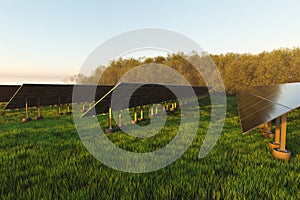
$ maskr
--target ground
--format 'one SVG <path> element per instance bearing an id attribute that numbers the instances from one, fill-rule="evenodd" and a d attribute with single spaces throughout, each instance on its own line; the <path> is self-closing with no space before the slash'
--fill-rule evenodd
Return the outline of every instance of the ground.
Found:
<path id="1" fill-rule="evenodd" d="M 288 114 L 288 129 L 287 148 L 293 152 L 293 158 L 289 161 L 283 161 L 274 159 L 268 145 L 270 139 L 262 137 L 258 129 L 242 136 L 235 96 L 229 96 L 228 101 L 226 122 L 221 136 L 213 150 L 203 159 L 197 157 L 208 126 L 210 117 L 210 110 L 209 99 L 205 99 L 200 102 L 201 114 L 201 122 L 197 135 L 189 149 L 177 160 L 170 165 L 160 170 L 148 173 L 140 174 L 121 172 L 106 166 L 93 157 L 87 150 L 82 143 L 75 128 L 72 116 L 55 116 L 55 107 L 43 109 L 44 120 L 21 124 L 21 118 L 25 115 L 23 110 L 2 112 L 0 118 L 0 199 L 119 199 L 276 199 L 300 199 L 300 143 L 299 130 L 300 124 L 299 109 Z M 162 133 L 150 139 L 137 140 L 122 133 L 118 132 L 108 135 L 109 139 L 122 148 L 133 151 L 140 152 L 152 151 L 165 145 L 173 138 L 178 126 L 178 112 L 173 115 L 168 116 L 168 121 Z M 108 126 L 107 115 L 98 115 L 99 121 L 104 126 Z M 31 116 L 36 111 L 32 108 Z"/>

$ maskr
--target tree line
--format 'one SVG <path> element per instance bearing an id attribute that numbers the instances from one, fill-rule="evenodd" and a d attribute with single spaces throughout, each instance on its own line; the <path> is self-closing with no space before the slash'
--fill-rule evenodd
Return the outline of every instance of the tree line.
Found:
<path id="1" fill-rule="evenodd" d="M 77 74 L 70 77 L 68 81 L 84 84 L 98 83 L 99 84 L 116 84 L 124 74 L 130 70 L 142 65 L 148 66 L 154 66 L 158 64 L 169 66 L 177 71 L 181 74 L 193 85 L 206 85 L 204 78 L 200 75 L 202 74 L 211 75 L 218 72 L 209 66 L 215 65 L 219 71 L 223 81 L 225 88 L 228 93 L 235 93 L 235 92 L 250 86 L 256 86 L 274 84 L 293 82 L 300 82 L 300 49 L 296 48 L 290 49 L 286 48 L 282 48 L 268 52 L 265 51 L 259 54 L 239 53 L 230 53 L 215 55 L 204 53 L 200 55 L 193 52 L 188 55 L 182 53 L 172 54 L 165 56 L 159 56 L 152 58 L 131 58 L 125 59 L 121 58 L 112 61 L 106 66 L 100 66 L 95 69 L 89 77 L 82 74 Z M 146 71 L 136 71 L 135 73 L 136 81 L 148 82 L 144 79 Z M 201 74 L 195 68 L 193 65 L 205 66 L 201 68 L 201 70 Z M 218 83 L 213 78 L 208 80 L 218 87 Z M 165 74 L 166 79 L 168 79 L 168 74 Z"/>

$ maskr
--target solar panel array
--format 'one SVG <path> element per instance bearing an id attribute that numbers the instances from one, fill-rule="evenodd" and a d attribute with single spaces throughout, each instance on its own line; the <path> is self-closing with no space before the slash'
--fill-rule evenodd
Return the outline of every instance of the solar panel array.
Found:
<path id="1" fill-rule="evenodd" d="M 7 102 L 12 98 L 15 93 L 20 87 L 20 85 L 0 85 L 0 102 Z"/>
<path id="2" fill-rule="evenodd" d="M 288 83 L 286 84 L 281 84 L 265 86 L 260 86 L 248 88 L 244 90 L 237 93 L 237 98 L 239 110 L 240 119 L 243 133 L 247 132 L 259 126 L 260 125 L 270 121 L 300 106 L 300 83 Z"/>
<path id="3" fill-rule="evenodd" d="M 82 115 L 82 117 L 94 114 L 92 111 L 95 107 L 96 114 L 108 112 L 111 102 L 113 96 L 116 100 L 114 104 L 114 109 L 119 110 L 132 107 L 145 105 L 159 103 L 170 100 L 175 100 L 178 98 L 185 98 L 191 96 L 189 90 L 190 86 L 178 85 L 163 85 L 155 84 L 133 83 L 124 83 L 124 82 L 117 85 L 108 93 L 102 98 L 93 105 L 87 112 Z M 208 95 L 208 88 L 200 86 L 193 86 L 194 91 L 197 96 L 202 96 L 204 97 Z M 172 92 L 173 91 L 177 91 L 177 96 Z"/>
<path id="4" fill-rule="evenodd" d="M 77 102 L 73 102 L 74 103 L 88 102 L 92 102 L 96 99 L 100 98 L 110 90 L 114 86 L 108 85 L 74 85 L 44 84 L 23 84 L 6 106 L 5 109 L 9 109 L 24 108 L 25 106 L 25 102 L 27 102 L 29 107 L 41 105 L 39 106 L 45 106 L 59 104 L 67 104 L 72 102 L 72 97 L 76 96 Z M 78 93 L 73 95 L 73 87 L 79 88 L 81 92 L 82 91 L 89 92 L 94 92 L 95 96 L 92 97 L 84 95 L 87 93 Z"/>

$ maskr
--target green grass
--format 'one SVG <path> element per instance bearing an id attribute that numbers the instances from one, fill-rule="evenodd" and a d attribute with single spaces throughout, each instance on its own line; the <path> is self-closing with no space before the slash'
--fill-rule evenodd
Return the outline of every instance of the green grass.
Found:
<path id="1" fill-rule="evenodd" d="M 34 121 L 24 124 L 20 122 L 24 114 L 24 110 L 1 112 L 0 119 L 0 191 L 1 199 L 276 199 L 300 199 L 300 143 L 299 130 L 300 126 L 299 109 L 288 114 L 288 133 L 287 148 L 293 152 L 293 158 L 289 161 L 283 161 L 274 159 L 268 145 L 269 139 L 263 138 L 257 129 L 246 135 L 242 135 L 240 126 L 235 97 L 229 95 L 226 121 L 222 135 L 213 149 L 205 158 L 199 159 L 198 154 L 208 126 L 210 117 L 210 107 L 208 99 L 201 101 L 201 121 L 198 133 L 189 149 L 180 158 L 170 165 L 160 170 L 143 174 L 136 174 L 121 172 L 106 166 L 94 158 L 86 149 L 80 140 L 73 122 L 72 116 L 55 116 L 55 108 L 43 108 L 44 121 Z M 120 132 L 108 135 L 109 139 L 124 149 L 139 152 L 152 151 L 162 147 L 172 139 L 177 130 L 180 112 L 173 115 L 169 115 L 167 123 L 163 130 L 156 136 L 145 139 L 137 139 Z M 108 126 L 107 115 L 98 115 L 101 125 Z M 32 108 L 31 113 L 37 112 Z"/>

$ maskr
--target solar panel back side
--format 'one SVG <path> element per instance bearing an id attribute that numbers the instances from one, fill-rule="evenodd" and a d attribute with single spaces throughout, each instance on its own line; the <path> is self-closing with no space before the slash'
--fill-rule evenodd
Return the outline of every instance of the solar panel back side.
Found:
<path id="1" fill-rule="evenodd" d="M 20 87 L 20 85 L 0 85 L 0 102 L 8 102 L 13 96 Z"/>
<path id="2" fill-rule="evenodd" d="M 141 106 L 151 104 L 159 103 L 170 100 L 175 100 L 178 98 L 182 98 L 191 97 L 189 90 L 190 86 L 178 85 L 164 85 L 154 84 L 136 83 L 132 83 L 124 82 L 120 83 L 107 94 L 92 106 L 87 112 L 82 115 L 82 117 L 90 115 L 95 108 L 96 114 L 107 112 L 112 102 L 115 110 L 119 110 L 137 106 Z M 194 91 L 197 96 L 203 95 L 203 97 L 208 95 L 208 88 L 200 86 L 193 86 Z M 176 95 L 171 91 L 177 91 Z M 113 102 L 111 101 L 113 96 Z"/>
<path id="3" fill-rule="evenodd" d="M 25 108 L 25 102 L 27 102 L 29 107 L 41 105 L 39 106 L 45 106 L 59 104 L 65 104 L 72 103 L 73 97 L 73 91 L 74 85 L 69 85 L 47 84 L 23 84 L 16 94 L 13 97 L 6 106 L 5 109 Z M 83 94 L 74 94 L 77 98 L 78 102 L 73 102 L 73 103 L 90 102 L 94 101 L 96 97 L 97 98 L 108 92 L 113 86 L 106 85 L 100 86 L 102 85 L 76 85 L 77 89 L 78 87 L 85 91 L 95 91 L 95 98 L 88 98 Z"/>

